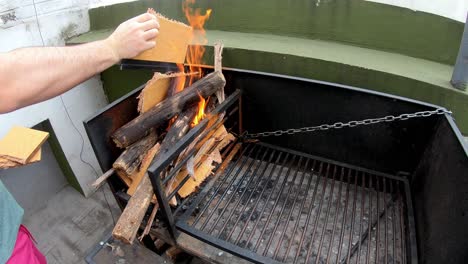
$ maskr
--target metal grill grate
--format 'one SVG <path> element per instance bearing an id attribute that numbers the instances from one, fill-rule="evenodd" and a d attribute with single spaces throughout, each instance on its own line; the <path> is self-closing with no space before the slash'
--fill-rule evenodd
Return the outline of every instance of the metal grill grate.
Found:
<path id="1" fill-rule="evenodd" d="M 241 155 L 220 175 L 216 175 L 212 183 L 206 187 L 177 224 L 182 230 L 228 251 L 257 262 L 312 263 L 407 263 L 408 223 L 404 180 L 396 177 L 353 167 L 260 143 L 244 144 Z"/>

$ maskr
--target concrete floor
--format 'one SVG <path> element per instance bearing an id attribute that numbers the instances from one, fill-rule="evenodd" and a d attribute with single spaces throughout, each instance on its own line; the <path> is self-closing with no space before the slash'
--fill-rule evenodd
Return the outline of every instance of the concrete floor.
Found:
<path id="1" fill-rule="evenodd" d="M 120 213 L 114 198 L 111 193 L 107 185 L 87 199 L 70 186 L 68 184 L 59 192 L 47 202 L 44 206 L 29 214 L 25 214 L 23 222 L 31 232 L 37 241 L 39 250 L 46 256 L 48 263 L 53 264 L 58 263 L 63 264 L 86 263 L 84 258 L 96 244 L 100 242 L 104 237 L 110 233 L 114 225 L 109 208 L 103 195 L 105 195 L 111 207 L 114 218 L 117 219 Z"/>

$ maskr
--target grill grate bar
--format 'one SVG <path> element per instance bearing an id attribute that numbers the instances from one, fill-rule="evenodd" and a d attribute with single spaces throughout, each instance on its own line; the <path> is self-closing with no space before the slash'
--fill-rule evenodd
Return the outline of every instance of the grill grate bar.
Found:
<path id="1" fill-rule="evenodd" d="M 260 221 L 255 221 L 255 224 L 247 239 L 245 244 L 248 246 L 255 233 L 254 230 L 256 230 L 257 226 Z M 268 202 L 270 199 L 273 193 L 271 190 L 266 199 L 261 211 L 259 215 L 259 217 L 264 214 L 266 207 L 267 209 Z M 285 167 L 286 163 L 287 162 L 290 155 L 289 153 L 286 153 L 286 155 L 282 164 L 280 168 L 280 173 L 281 173 L 286 166 Z M 280 174 L 278 174 L 278 178 L 274 181 L 276 181 L 275 188 L 277 183 L 279 183 L 280 176 L 279 176 Z"/>
<path id="2" fill-rule="evenodd" d="M 276 233 L 281 223 L 280 222 L 291 193 L 292 193 L 292 188 L 293 188 L 300 169 L 296 169 L 294 175 L 294 176 L 288 187 L 284 201 L 283 205 L 281 208 L 280 212 L 279 217 L 276 218 L 276 222 L 275 222 L 273 231 L 270 235 L 266 246 L 263 252 L 263 255 L 267 255 L 274 238 L 274 236 Z M 281 243 L 282 237 L 284 236 L 286 229 L 284 229 L 280 234 L 280 238 L 278 241 L 278 247 Z M 298 164 L 298 168 L 302 166 L 302 162 L 303 158 L 302 155 L 299 159 Z M 275 200 L 275 208 L 279 203 L 279 199 Z M 302 173 L 302 177 L 300 181 L 302 186 L 302 182 L 304 178 Z M 275 256 L 277 252 L 275 249 Z M 289 216 L 288 218 L 285 219 L 289 219 Z"/>
<path id="3" fill-rule="evenodd" d="M 321 261 L 321 250 L 322 248 L 325 231 L 327 226 L 331 208 L 333 206 L 331 206 L 333 201 L 334 189 L 336 181 L 335 180 L 337 170 L 337 166 L 334 166 L 332 182 L 332 184 L 330 192 L 330 197 L 328 205 L 326 209 L 326 214 L 325 218 L 326 220 L 322 229 L 320 240 L 318 247 L 318 251 L 315 263 L 318 264 L 320 259 Z"/>
<path id="4" fill-rule="evenodd" d="M 347 221 L 348 211 L 349 194 L 351 177 L 351 170 L 348 170 L 348 172 L 346 184 L 346 197 L 344 209 L 345 207 L 345 209 L 343 213 L 343 219 L 341 227 L 341 232 L 339 240 L 339 246 L 337 256 L 337 261 L 341 258 L 342 248 L 343 243 L 344 235 L 345 228 L 344 228 Z M 357 177 L 355 177 L 355 181 L 357 181 Z M 357 185 L 356 182 L 355 185 Z M 355 192 L 354 192 L 355 194 L 357 193 Z"/>
<path id="5" fill-rule="evenodd" d="M 262 161 L 258 163 L 254 171 L 250 176 L 248 181 L 241 195 L 239 195 L 239 198 L 234 206 L 232 207 L 230 212 L 219 232 L 218 237 L 222 235 L 225 230 L 226 227 L 237 208 L 241 203 L 242 199 L 246 193 L 249 188 L 250 182 L 254 179 L 256 179 L 256 183 L 253 185 L 256 187 L 261 177 L 254 177 L 257 173 L 261 166 L 263 165 L 265 157 L 268 152 L 268 150 L 263 152 L 264 153 L 261 159 Z M 218 221 L 220 220 L 224 212 L 228 207 L 224 207 L 222 212 L 210 231 L 209 233 L 213 233 L 212 232 L 216 226 Z M 271 151 L 272 152 L 268 163 L 265 163 L 265 170 L 268 164 L 272 159 L 275 152 Z M 234 198 L 237 191 L 237 189 L 236 190 L 231 197 L 231 199 Z M 246 177 L 249 173 L 249 169 L 244 173 Z M 237 225 L 233 225 L 233 227 L 231 231 L 233 232 L 236 226 Z M 239 183 L 238 188 L 241 187 L 241 183 L 240 185 Z M 229 201 L 225 204 L 229 205 Z M 253 159 L 252 161 L 254 163 L 255 163 Z"/>
<path id="6" fill-rule="evenodd" d="M 238 244 L 239 240 L 243 237 L 243 235 L 246 230 L 248 226 L 249 221 L 252 217 L 253 213 L 255 212 L 258 205 L 260 201 L 260 199 L 257 199 L 251 211 L 247 217 L 246 223 L 244 225 L 237 238 L 234 243 L 234 244 Z M 280 152 L 277 158 L 275 163 L 272 168 L 268 177 L 268 180 L 272 178 L 273 174 L 274 171 L 277 166 L 277 164 L 280 160 L 283 153 L 281 152 Z M 264 184 L 261 192 L 258 197 L 262 197 L 263 194 L 266 189 L 267 185 L 268 184 Z M 230 236 L 228 239 L 233 235 L 231 233 Z M 235 225 L 237 226 L 237 221 Z M 264 173 L 263 171 L 262 176 Z"/>
<path id="7" fill-rule="evenodd" d="M 307 186 L 303 192 L 303 196 L 302 202 L 300 208 L 298 212 L 297 219 L 299 219 L 304 208 L 305 208 L 307 193 L 308 195 L 307 189 L 308 191 L 310 187 L 313 179 L 312 175 L 309 175 Z M 295 221 L 295 224 L 292 232 L 289 241 L 286 251 L 282 259 L 283 263 L 285 261 L 290 251 L 292 245 L 293 239 L 296 233 L 300 221 Z M 314 168 L 317 160 L 313 160 L 313 163 L 311 168 L 312 172 Z M 304 170 L 304 174 L 305 174 L 307 170 L 307 166 L 306 164 L 306 169 Z M 309 159 L 306 161 L 308 162 L 311 160 Z M 298 194 L 299 196 L 299 191 Z"/>
<path id="8" fill-rule="evenodd" d="M 227 195 L 229 199 L 226 203 L 226 205 L 228 205 L 232 199 L 235 195 L 237 191 L 240 187 L 241 186 L 244 179 L 248 174 L 249 173 L 244 173 L 238 182 L 237 186 L 233 187 L 236 189 L 233 191 L 228 191 L 223 193 L 223 194 L 216 204 L 211 214 L 208 215 L 202 225 L 201 230 L 205 229 L 205 228 L 210 221 L 210 220 L 214 215 L 214 211 L 215 213 Z M 214 221 L 216 222 L 210 226 L 212 226 L 208 233 L 212 233 L 222 216 L 227 206 L 221 210 L 220 217 L 219 217 Z M 233 186 L 233 185 L 236 181 L 237 176 L 240 174 L 241 170 L 237 170 L 233 177 L 233 180 L 229 186 L 227 190 L 230 190 Z M 254 159 L 250 159 L 249 164 L 247 170 L 248 171 L 251 169 L 254 163 Z M 255 158 L 256 160 L 261 152 L 259 151 L 258 151 L 257 152 Z M 249 159 L 246 158 L 243 164 L 244 165 Z M 255 177 L 250 177 L 248 183 L 250 183 L 250 181 Z M 253 147 L 252 151 L 257 148 Z M 248 154 L 250 155 L 252 152 Z"/>
<path id="9" fill-rule="evenodd" d="M 326 189 L 328 184 L 330 165 L 331 164 L 327 164 L 326 175 L 324 178 L 325 182 L 323 186 L 322 194 L 323 194 L 320 198 L 318 212 L 314 221 L 314 225 L 312 234 L 312 238 L 310 239 L 309 246 L 307 250 L 306 261 L 304 262 L 309 263 L 309 259 L 311 255 L 312 251 L 311 252 L 313 245 L 318 224 L 318 221 L 320 217 L 324 198 L 326 193 Z"/>
<path id="10" fill-rule="evenodd" d="M 297 263 L 299 255 L 301 252 L 302 247 L 304 242 L 306 233 L 308 228 L 310 219 L 311 219 L 313 207 L 315 200 L 319 184 L 322 177 L 317 177 L 317 178 L 312 198 L 307 215 L 306 222 L 299 244 L 298 249 L 295 254 L 294 263 Z M 320 162 L 319 170 L 318 174 L 321 175 L 322 173 L 323 166 L 323 162 Z"/>
<path id="11" fill-rule="evenodd" d="M 284 231 L 280 237 L 276 246 L 273 258 L 277 258 L 280 248 L 289 225 L 291 217 L 295 207 L 297 199 L 300 195 L 300 187 L 304 186 L 303 185 L 303 182 L 305 178 L 306 173 L 310 160 L 308 157 L 302 171 L 302 176 L 300 180 L 300 184 L 297 191 L 295 196 L 290 210 L 286 219 L 286 226 L 284 227 Z M 311 179 L 313 177 L 308 177 Z M 298 169 L 296 173 L 299 171 Z M 309 181 L 310 184 L 310 179 Z"/>
<path id="12" fill-rule="evenodd" d="M 293 166 L 289 166 L 285 177 L 281 185 L 281 188 L 273 204 L 273 208 L 268 215 L 268 217 L 263 227 L 258 240 L 255 246 L 255 251 L 257 251 L 263 239 L 266 230 L 275 210 L 279 203 L 278 202 L 280 199 L 287 182 L 288 179 Z M 292 160 L 294 160 L 298 159 L 296 155 L 294 155 L 294 159 Z"/>
<path id="13" fill-rule="evenodd" d="M 333 246 L 334 236 L 336 230 L 336 226 L 341 204 L 342 203 L 338 203 L 338 206 L 336 210 L 335 215 L 333 222 L 333 226 L 332 233 L 330 239 L 329 249 L 328 249 L 326 261 L 328 264 L 330 261 L 330 256 L 331 250 Z M 342 166 L 341 170 L 339 187 L 338 196 L 338 201 L 341 201 L 341 197 L 343 181 L 344 172 L 344 168 Z M 329 202 L 332 203 L 332 201 Z"/>
<path id="14" fill-rule="evenodd" d="M 235 223 L 234 221 L 233 227 L 229 233 L 229 234 L 226 240 L 229 241 L 234 233 L 234 232 L 240 221 L 245 212 L 246 208 L 248 208 L 249 201 L 251 200 L 253 195 L 254 195 L 255 191 L 260 185 L 262 179 L 269 165 L 272 161 L 276 153 L 276 150 L 273 150 L 271 154 L 268 162 L 264 167 L 254 187 L 250 193 L 240 211 L 238 216 L 235 219 Z M 281 155 L 277 155 L 277 161 L 278 161 Z M 238 237 L 243 236 L 241 232 L 238 236 Z M 243 226 L 247 227 L 248 222 Z M 226 223 L 230 220 L 230 216 L 229 218 L 226 222 Z M 271 174 L 269 178 L 268 176 L 268 181 L 271 177 Z"/>
<path id="15" fill-rule="evenodd" d="M 403 210 L 399 210 L 400 212 L 400 243 L 401 243 L 400 247 L 402 251 L 401 258 L 401 263 L 406 263 L 406 259 L 403 257 L 407 255 L 406 254 L 405 240 L 403 236 L 404 228 L 404 219 Z M 401 196 L 398 200 L 400 205 L 400 208 L 403 208 L 403 202 L 401 198 Z M 403 187 L 399 185 L 398 187 L 401 189 Z"/>
<path id="16" fill-rule="evenodd" d="M 177 227 L 212 244 L 256 262 L 311 263 L 374 263 L 393 262 L 406 263 L 407 255 L 406 210 L 405 204 L 407 192 L 406 186 L 408 182 L 396 177 L 327 160 L 261 143 L 244 143 L 246 145 L 239 156 L 228 165 L 208 186 L 184 214 Z"/>
<path id="17" fill-rule="evenodd" d="M 209 209 L 209 206 L 213 200 L 216 196 L 224 182 L 228 179 L 232 172 L 235 168 L 240 162 L 242 160 L 246 161 L 248 159 L 243 155 L 250 147 L 250 152 L 252 152 L 254 148 L 249 145 L 243 149 L 241 156 L 237 160 L 234 165 L 233 164 L 229 170 L 226 174 L 226 175 L 220 183 L 216 188 L 213 193 L 209 200 L 205 205 L 197 216 L 193 223 L 194 225 L 197 224 L 200 219 L 204 214 L 205 211 Z M 233 176 L 232 181 L 236 180 Z"/>

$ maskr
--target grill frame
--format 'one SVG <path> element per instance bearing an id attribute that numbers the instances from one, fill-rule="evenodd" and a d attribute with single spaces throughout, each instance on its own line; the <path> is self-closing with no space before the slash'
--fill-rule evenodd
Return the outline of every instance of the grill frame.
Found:
<path id="1" fill-rule="evenodd" d="M 414 214 L 413 209 L 411 203 L 411 197 L 408 180 L 406 178 L 392 175 L 358 167 L 344 163 L 322 158 L 292 150 L 286 149 L 281 147 L 275 146 L 265 143 L 259 143 L 254 145 L 259 145 L 264 147 L 284 153 L 304 157 L 308 160 L 313 160 L 313 162 L 325 163 L 329 165 L 338 166 L 342 168 L 348 168 L 350 173 L 351 171 L 364 173 L 368 175 L 370 179 L 380 177 L 384 178 L 391 182 L 392 181 L 401 183 L 402 194 L 404 197 L 403 205 L 406 209 L 403 217 L 405 226 L 407 227 L 405 232 L 402 231 L 398 234 L 402 235 L 405 241 L 403 248 L 401 250 L 410 252 L 404 256 L 404 261 L 402 258 L 402 263 L 418 263 L 417 251 L 416 244 L 415 227 L 414 220 L 411 218 Z M 228 252 L 246 259 L 253 262 L 258 263 L 283 263 L 284 259 L 281 261 L 276 260 L 266 256 L 260 255 L 251 250 L 232 243 L 222 239 L 218 236 L 209 233 L 215 228 L 216 224 L 212 226 L 210 232 L 208 232 L 198 229 L 193 226 L 197 223 L 188 224 L 189 221 L 193 220 L 192 215 L 203 199 L 205 199 L 208 189 L 212 188 L 212 185 L 217 181 L 220 176 L 216 171 L 214 176 L 208 186 L 204 188 L 202 193 L 191 199 L 195 201 L 193 201 L 190 206 L 180 218 L 176 220 L 175 224 L 178 229 L 182 231 L 207 243 L 220 248 Z M 368 222 L 369 226 L 362 234 L 360 241 L 362 241 L 351 248 L 350 246 L 349 248 L 347 261 L 350 259 L 349 254 L 354 255 L 355 251 L 357 245 L 362 245 L 367 238 L 369 227 L 373 229 L 377 225 L 379 225 L 379 221 L 382 216 L 385 212 L 380 212 L 377 221 Z M 319 219 L 314 217 L 314 230 L 319 232 L 313 232 L 316 233 L 316 239 L 320 238 L 321 242 L 318 245 L 322 245 L 324 228 L 318 230 L 316 226 Z M 240 185 L 238 182 L 235 190 L 230 190 L 233 194 L 229 196 L 231 200 L 237 191 Z M 206 206 L 201 209 L 202 213 L 197 214 L 197 218 L 195 219 L 195 223 L 199 219 L 203 212 L 207 208 Z M 283 190 L 281 190 L 274 205 L 274 209 L 275 208 Z M 331 262 L 334 263 L 348 263 L 345 258 L 341 258 L 342 261 L 338 262 Z M 287 167 L 283 164 L 278 167 L 286 168 L 290 171 L 291 167 Z M 221 176 L 223 181 L 227 179 L 229 175 Z M 322 178 L 330 180 L 330 178 L 322 175 L 318 175 Z M 243 153 L 247 152 L 248 146 L 243 146 L 245 147 Z M 252 179 L 257 176 L 255 172 L 251 176 Z M 274 236 L 269 236 L 269 242 L 271 242 Z M 310 247 L 307 251 L 309 259 L 309 252 L 312 252 Z M 233 227 L 225 224 L 228 222 L 225 222 L 224 227 Z M 258 172 L 259 164 L 254 170 Z M 317 199 L 322 198 L 322 196 L 317 195 L 316 197 Z M 264 211 L 267 206 L 264 206 L 261 215 L 262 215 Z M 232 212 L 234 212 L 236 208 L 232 209 L 230 216 L 232 216 Z M 222 199 L 221 197 L 217 203 L 218 206 Z M 227 188 L 222 196 L 224 196 L 229 188 Z M 264 248 L 264 252 L 268 250 L 268 246 Z M 282 212 L 287 201 L 282 201 L 286 203 L 284 203 Z M 367 258 L 370 253 L 369 250 L 366 256 Z M 204 227 L 209 222 L 205 221 Z M 353 178 L 358 179 L 357 174 Z M 334 183 L 338 181 L 338 179 L 334 179 Z M 281 236 L 280 241 L 283 237 L 284 231 Z M 332 247 L 328 247 L 328 251 L 331 250 Z M 277 244 L 276 249 L 280 246 L 280 244 Z M 244 190 L 245 191 L 249 186 L 247 185 Z M 223 215 L 224 210 L 219 214 Z M 240 158 L 236 161 L 238 162 L 242 159 Z M 223 184 L 219 184 L 217 189 Z M 224 205 L 223 209 L 225 209 L 227 205 Z M 269 214 L 270 217 L 274 210 Z M 274 225 L 277 227 L 279 222 Z M 245 172 L 243 176 L 248 175 Z M 296 255 L 296 259 L 299 252 L 299 250 Z M 250 163 L 249 167 L 253 164 L 254 163 Z M 294 264 L 298 261 L 295 259 Z M 232 173 L 232 170 L 228 173 L 228 174 Z M 367 183 L 359 183 L 365 185 Z M 219 191 L 217 190 L 216 189 L 215 194 Z M 250 240 L 253 237 L 249 236 Z M 257 153 L 257 157 L 255 159 L 259 158 Z M 209 199 L 212 200 L 214 196 Z M 320 201 L 320 208 L 322 204 Z M 266 230 L 264 227 L 262 231 Z M 367 248 L 370 250 L 371 246 Z M 237 201 L 240 202 L 241 198 Z M 293 210 L 288 211 L 291 213 Z M 351 243 L 352 239 L 348 242 Z M 334 171 L 334 177 L 336 176 Z M 358 196 L 358 193 L 354 194 Z M 389 208 L 389 205 L 385 206 Z M 336 217 L 339 214 L 335 214 Z M 255 225 L 256 226 L 258 222 L 256 222 Z M 234 165 L 231 166 L 233 169 Z M 318 247 L 321 249 L 322 246 Z M 238 172 L 241 170 L 239 168 Z M 294 177 L 298 176 L 296 174 Z M 232 184 L 234 181 L 232 179 Z M 317 191 L 315 189 L 314 193 Z M 283 214 L 281 212 L 280 216 Z M 329 253 L 327 253 L 328 258 Z M 400 202 L 400 199 L 397 200 Z M 299 211 L 302 212 L 302 209 Z M 333 221 L 336 223 L 336 220 Z M 284 160 L 286 161 L 286 157 Z M 288 174 L 290 173 L 288 170 Z M 221 177 L 219 180 L 221 181 Z M 242 195 L 243 197 L 244 191 Z M 238 217 L 240 218 L 240 214 Z M 217 221 L 219 221 L 219 217 Z M 403 228 L 402 226 L 399 227 Z"/>
<path id="2" fill-rule="evenodd" d="M 415 145 L 411 145 L 409 149 L 392 149 L 390 156 L 399 157 L 407 150 L 412 150 L 410 157 L 417 157 L 416 163 L 402 171 L 407 172 L 392 171 L 391 164 L 368 163 L 357 165 L 408 178 L 410 186 L 404 187 L 411 191 L 415 215 L 419 260 L 425 263 L 439 263 L 444 260 L 453 263 L 465 263 L 468 244 L 464 239 L 468 234 L 463 228 L 467 220 L 466 216 L 460 212 L 468 208 L 467 195 L 462 190 L 468 189 L 468 183 L 462 175 L 468 175 L 468 148 L 452 117 L 446 114 L 435 118 L 422 120 L 411 128 L 418 127 L 409 137 L 418 140 Z M 376 116 L 435 109 L 440 107 L 434 105 L 392 95 L 336 84 L 301 78 L 227 68 L 223 68 L 227 81 L 226 91 L 229 93 L 236 89 L 242 90 L 244 99 L 239 108 L 240 115 L 249 118 L 239 120 L 240 132 L 244 127 L 253 132 L 272 129 L 264 125 L 280 125 L 284 120 L 270 124 L 260 122 L 255 124 L 255 111 L 259 105 L 259 101 L 251 101 L 252 97 L 258 99 L 259 94 L 264 94 L 266 88 L 272 86 L 274 95 L 287 83 L 293 87 L 300 86 L 307 91 L 327 88 L 326 93 L 349 93 L 357 96 L 352 104 L 358 107 L 356 113 L 369 111 L 362 105 L 369 98 L 373 101 L 380 100 L 372 114 Z M 136 116 L 136 97 L 143 85 L 106 107 L 83 123 L 102 170 L 106 171 L 111 168 L 114 160 L 121 152 L 111 141 L 109 135 L 118 128 Z M 349 109 L 334 109 L 323 105 L 321 111 L 331 111 L 329 115 L 319 112 L 309 117 L 307 125 L 329 121 L 320 118 L 328 118 L 332 121 L 346 121 Z M 117 176 L 113 174 L 108 181 L 120 208 L 124 207 L 128 198 L 123 192 L 124 188 Z M 347 147 L 342 149 L 342 156 L 330 158 L 330 153 L 319 154 L 305 150 L 292 141 L 292 145 L 278 144 L 273 140 L 267 142 L 292 149 L 298 149 L 303 152 L 355 164 L 355 161 L 348 161 Z M 322 142 L 325 137 L 311 135 L 311 139 L 304 145 L 316 147 L 321 153 L 326 145 L 332 143 L 330 150 L 337 149 L 333 142 Z M 439 149 L 447 145 L 445 150 L 451 152 L 445 157 L 432 153 L 433 149 Z M 447 177 L 438 177 L 439 166 L 446 166 Z M 442 212 L 432 216 L 426 216 L 435 205 Z M 358 128 L 353 128 L 350 134 L 361 135 Z M 335 112 L 344 112 L 346 118 L 339 117 Z M 427 238 L 427 232 L 432 232 L 437 236 Z M 451 194 L 449 200 L 443 200 L 447 192 Z M 393 131 L 395 127 L 387 126 L 386 130 Z M 371 139 L 368 144 L 373 145 L 378 144 Z M 397 143 L 405 147 L 405 140 Z M 445 201 L 449 203 L 450 208 L 446 210 Z M 352 144 L 354 142 L 347 141 L 338 143 Z M 438 182 L 436 186 L 430 185 L 432 181 Z M 334 102 L 329 97 L 327 103 Z M 297 104 L 305 104 L 305 99 Z M 292 138 L 285 136 L 286 142 Z M 403 164 L 400 160 L 396 167 Z M 381 153 L 375 148 L 371 150 Z M 283 107 L 285 102 L 279 102 Z M 385 146 L 378 146 L 385 150 Z M 207 72 L 212 69 L 207 67 Z"/>

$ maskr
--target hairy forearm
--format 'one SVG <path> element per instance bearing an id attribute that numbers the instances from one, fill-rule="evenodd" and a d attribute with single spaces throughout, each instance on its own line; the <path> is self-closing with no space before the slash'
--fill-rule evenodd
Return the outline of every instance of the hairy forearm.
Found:
<path id="1" fill-rule="evenodd" d="M 0 90 L 0 113 L 12 111 L 22 107 L 46 100 L 63 93 L 114 64 L 118 61 L 118 56 L 114 53 L 105 40 L 81 45 L 66 47 L 51 47 L 23 48 L 7 53 L 0 53 L 0 85 L 2 86 Z"/>

